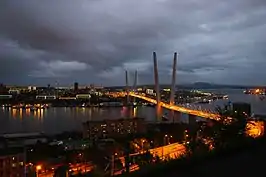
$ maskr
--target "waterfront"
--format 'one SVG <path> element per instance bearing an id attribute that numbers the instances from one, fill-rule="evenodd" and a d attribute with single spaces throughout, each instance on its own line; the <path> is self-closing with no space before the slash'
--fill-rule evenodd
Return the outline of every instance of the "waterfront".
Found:
<path id="1" fill-rule="evenodd" d="M 130 108 L 128 112 L 126 107 L 118 107 L 116 108 L 51 108 L 42 110 L 42 109 L 33 112 L 28 109 L 24 110 L 20 109 L 0 109 L 0 134 L 7 133 L 23 132 L 27 132 L 42 131 L 48 134 L 52 134 L 59 133 L 63 131 L 69 131 L 76 130 L 81 131 L 82 127 L 82 123 L 88 120 L 92 120 L 115 119 L 125 117 L 142 117 L 149 121 L 155 120 L 155 112 L 153 107 L 144 107 Z M 231 102 L 240 101 L 251 103 L 252 107 L 252 111 L 256 114 L 266 114 L 266 101 L 261 101 L 258 95 L 247 95 L 243 94 L 242 90 L 215 90 L 214 93 L 221 93 L 229 95 L 229 100 L 220 100 L 213 102 L 210 104 L 200 104 L 194 105 L 206 109 L 214 109 L 216 105 L 221 105 L 226 104 L 230 100 Z M 186 116 L 182 115 L 183 120 L 185 121 Z"/>

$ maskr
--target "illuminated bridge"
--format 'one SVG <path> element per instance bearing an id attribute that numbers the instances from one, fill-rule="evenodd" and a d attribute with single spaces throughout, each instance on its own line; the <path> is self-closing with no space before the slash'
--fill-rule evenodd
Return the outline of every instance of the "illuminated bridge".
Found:
<path id="1" fill-rule="evenodd" d="M 182 107 L 177 105 L 171 105 L 167 103 L 161 102 L 160 101 L 160 106 L 170 110 L 172 110 L 183 113 L 190 115 L 196 116 L 209 119 L 213 119 L 217 120 L 219 119 L 219 115 L 218 114 L 210 113 L 198 110 L 194 110 L 189 108 Z M 130 92 L 129 95 L 130 96 L 138 98 L 146 101 L 152 103 L 157 104 L 157 101 L 154 99 L 144 96 L 138 94 L 133 92 Z"/>
<path id="2" fill-rule="evenodd" d="M 173 68 L 172 77 L 171 90 L 170 97 L 170 101 L 171 102 L 167 103 L 161 101 L 160 92 L 159 81 L 157 63 L 157 59 L 156 54 L 157 53 L 153 52 L 154 68 L 154 79 L 155 83 L 156 99 L 149 98 L 142 94 L 138 94 L 136 89 L 137 79 L 137 72 L 135 72 L 135 76 L 133 90 L 130 90 L 128 84 L 128 75 L 126 70 L 126 86 L 127 104 L 129 104 L 129 96 L 140 99 L 144 100 L 151 103 L 156 104 L 157 121 L 161 120 L 161 107 L 171 110 L 171 113 L 170 118 L 175 119 L 175 112 L 178 113 L 183 113 L 188 115 L 189 117 L 189 123 L 195 123 L 196 121 L 196 117 L 200 117 L 208 119 L 219 120 L 221 115 L 210 112 L 200 110 L 196 110 L 191 108 L 182 107 L 178 105 L 175 105 L 175 94 L 176 88 L 175 90 L 176 71 L 177 57 L 177 53 L 174 54 Z M 263 122 L 257 122 L 250 120 L 247 126 L 249 128 L 247 133 L 251 136 L 259 136 L 263 134 L 264 132 L 264 126 Z"/>
<path id="3" fill-rule="evenodd" d="M 176 88 L 175 90 L 176 71 L 177 57 L 177 53 L 174 54 L 173 67 L 172 77 L 171 90 L 170 97 L 170 101 L 169 103 L 165 103 L 161 101 L 160 90 L 158 73 L 157 62 L 157 57 L 155 52 L 153 53 L 154 67 L 154 79 L 155 83 L 156 99 L 149 98 L 142 94 L 138 94 L 136 89 L 137 79 L 137 74 L 135 71 L 135 76 L 133 90 L 130 90 L 128 84 L 128 75 L 126 70 L 126 86 L 127 104 L 129 104 L 129 96 L 147 101 L 148 102 L 156 104 L 157 120 L 160 121 L 161 119 L 161 107 L 171 110 L 171 113 L 170 118 L 174 118 L 175 112 L 180 113 L 184 113 L 189 115 L 189 122 L 193 122 L 196 121 L 196 117 L 198 116 L 199 117 L 211 119 L 215 119 L 215 120 L 219 119 L 219 115 L 210 112 L 198 110 L 196 110 L 189 108 L 183 107 L 176 105 L 175 104 L 175 94 Z"/>

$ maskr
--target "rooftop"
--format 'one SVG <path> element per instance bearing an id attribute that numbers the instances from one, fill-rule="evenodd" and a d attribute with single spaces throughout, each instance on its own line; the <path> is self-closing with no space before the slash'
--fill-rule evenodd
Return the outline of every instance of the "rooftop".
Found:
<path id="1" fill-rule="evenodd" d="M 2 135 L 2 137 L 7 138 L 24 138 L 31 137 L 42 136 L 45 134 L 37 132 L 32 132 L 34 133 L 18 133 L 6 134 Z"/>

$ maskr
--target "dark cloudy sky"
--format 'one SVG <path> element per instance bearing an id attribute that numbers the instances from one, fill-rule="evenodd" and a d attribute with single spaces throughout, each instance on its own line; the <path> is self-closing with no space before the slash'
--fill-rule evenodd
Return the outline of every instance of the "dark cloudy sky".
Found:
<path id="1" fill-rule="evenodd" d="M 153 83 L 152 51 L 157 51 L 159 65 L 160 83 L 170 82 L 172 59 L 174 51 L 180 52 L 178 63 L 177 82 L 186 83 L 201 81 L 230 84 L 266 84 L 266 0 L 261 0 L 0 0 L 0 82 L 8 84 L 53 84 L 57 81 L 61 84 L 71 84 L 75 81 L 85 84 L 91 83 L 109 85 L 124 85 L 124 69 L 132 71 L 139 70 L 139 83 Z"/>

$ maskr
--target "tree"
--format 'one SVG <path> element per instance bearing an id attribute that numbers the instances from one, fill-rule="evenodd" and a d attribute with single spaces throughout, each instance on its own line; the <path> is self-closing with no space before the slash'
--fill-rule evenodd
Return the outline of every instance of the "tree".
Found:
<path id="1" fill-rule="evenodd" d="M 162 161 L 158 155 L 157 154 L 154 158 L 154 163 L 158 163 L 162 162 Z"/>
<path id="2" fill-rule="evenodd" d="M 242 142 L 246 137 L 246 133 L 245 135 L 248 119 L 247 121 L 248 116 L 243 113 L 237 112 L 233 112 L 232 110 L 222 109 L 221 107 L 217 107 L 217 109 L 216 109 L 220 116 L 218 121 L 216 121 L 213 125 L 212 129 L 214 144 L 216 148 L 224 148 L 229 145 L 232 145 L 232 143 Z"/>
<path id="3" fill-rule="evenodd" d="M 102 177 L 106 176 L 106 173 L 100 168 L 97 167 L 93 168 L 93 169 L 89 174 L 88 176 L 95 177 Z"/>
<path id="4" fill-rule="evenodd" d="M 58 176 L 62 177 L 66 177 L 69 170 L 69 166 L 68 165 L 64 165 L 59 167 L 55 170 L 55 172 L 54 176 L 57 177 Z"/>
<path id="5" fill-rule="evenodd" d="M 152 163 L 154 158 L 153 158 L 152 154 L 148 151 L 147 151 L 143 154 L 139 154 L 139 155 L 135 157 L 135 161 L 140 167 L 145 165 L 150 164 Z"/>
<path id="6" fill-rule="evenodd" d="M 202 154 L 208 152 L 209 150 L 208 144 L 205 144 L 203 141 L 202 137 L 190 137 L 188 141 L 185 143 L 186 151 L 185 156 L 190 157 L 197 154 Z"/>

